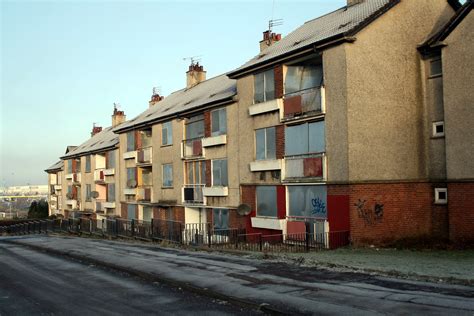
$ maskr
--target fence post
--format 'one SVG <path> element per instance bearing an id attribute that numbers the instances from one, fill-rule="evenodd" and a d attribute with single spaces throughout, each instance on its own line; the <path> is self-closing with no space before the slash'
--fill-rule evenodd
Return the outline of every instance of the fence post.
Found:
<path id="1" fill-rule="evenodd" d="M 259 247 L 260 251 L 263 251 L 263 242 L 262 233 L 259 233 Z"/>
<path id="2" fill-rule="evenodd" d="M 154 240 L 153 239 L 154 235 L 153 233 L 154 227 L 153 229 L 154 224 L 154 220 L 155 219 L 151 218 L 150 229 L 150 239 Z"/>
<path id="3" fill-rule="evenodd" d="M 135 234 L 135 219 L 131 219 L 131 232 L 133 238 Z"/>
<path id="4" fill-rule="evenodd" d="M 309 252 L 310 248 L 310 224 L 309 222 L 305 222 L 305 248 L 306 252 Z"/>
<path id="5" fill-rule="evenodd" d="M 212 245 L 211 244 L 212 240 L 211 229 L 211 224 L 209 223 L 207 223 L 208 239 L 208 245 L 210 249 Z"/>

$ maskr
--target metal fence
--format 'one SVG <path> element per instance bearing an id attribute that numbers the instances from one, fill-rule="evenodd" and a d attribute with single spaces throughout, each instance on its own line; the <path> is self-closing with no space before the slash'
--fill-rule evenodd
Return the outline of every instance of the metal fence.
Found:
<path id="1" fill-rule="evenodd" d="M 268 235 L 257 233 L 251 233 L 247 234 L 245 229 L 214 229 L 210 223 L 186 224 L 174 221 L 155 219 L 148 221 L 120 219 L 104 219 L 100 220 L 83 218 L 75 218 L 72 219 L 36 220 L 11 224 L 7 226 L 0 226 L 0 235 L 18 235 L 52 233 L 52 232 L 105 237 L 112 238 L 129 238 L 153 241 L 165 241 L 183 245 L 206 247 L 218 249 L 232 249 L 244 251 L 277 252 L 305 252 L 324 249 L 335 249 L 349 244 L 349 231 L 335 231 L 319 233 L 276 234 Z"/>

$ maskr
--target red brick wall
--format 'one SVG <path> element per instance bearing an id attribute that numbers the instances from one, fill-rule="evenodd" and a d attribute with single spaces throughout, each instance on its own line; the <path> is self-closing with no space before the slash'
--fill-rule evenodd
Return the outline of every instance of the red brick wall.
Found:
<path id="1" fill-rule="evenodd" d="M 474 242 L 474 183 L 448 183 L 448 198 L 449 220 L 449 233 L 450 239 L 456 242 L 468 242 L 466 241 Z"/>
<path id="2" fill-rule="evenodd" d="M 274 69 L 275 90 L 275 97 L 278 98 L 282 98 L 283 96 L 283 81 L 284 83 L 283 76 L 283 69 L 282 65 L 277 65 Z"/>
<path id="3" fill-rule="evenodd" d="M 206 111 L 204 114 L 204 127 L 205 137 L 210 137 L 211 135 L 211 115 L 210 111 Z"/>
<path id="4" fill-rule="evenodd" d="M 206 187 L 211 187 L 212 183 L 212 179 L 211 174 L 212 171 L 211 160 L 207 160 L 205 161 L 206 167 L 206 183 Z"/>
<path id="5" fill-rule="evenodd" d="M 174 221 L 178 221 L 184 223 L 185 221 L 185 211 L 184 207 L 180 206 L 177 206 L 173 207 L 173 214 L 174 218 L 173 219 Z"/>
<path id="6" fill-rule="evenodd" d="M 277 159 L 281 159 L 284 157 L 285 151 L 285 140 L 284 125 L 279 125 L 275 127 L 276 145 L 276 157 Z"/>
<path id="7" fill-rule="evenodd" d="M 229 211 L 229 228 L 246 228 L 247 222 L 247 217 L 249 216 L 242 216 L 238 214 L 236 210 L 232 209 L 230 210 Z"/>
<path id="8" fill-rule="evenodd" d="M 121 203 L 121 217 L 126 219 L 127 217 L 127 203 Z"/>
<path id="9" fill-rule="evenodd" d="M 443 211 L 443 206 L 434 206 L 434 187 L 440 186 L 428 183 L 397 183 L 395 184 L 359 184 L 350 186 L 350 219 L 351 237 L 355 245 L 362 244 L 384 244 L 398 239 L 415 237 L 439 237 L 440 230 L 447 225 Z"/>

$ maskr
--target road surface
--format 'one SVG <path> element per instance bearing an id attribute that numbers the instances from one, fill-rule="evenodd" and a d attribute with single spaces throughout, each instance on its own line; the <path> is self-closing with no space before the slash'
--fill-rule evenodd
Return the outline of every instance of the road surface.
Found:
<path id="1" fill-rule="evenodd" d="M 140 291 L 136 288 L 129 296 L 124 289 L 116 294 L 102 298 L 109 288 L 116 286 L 128 288 L 129 278 L 118 276 L 111 281 L 112 285 L 100 290 L 100 285 L 108 282 L 113 275 L 109 274 L 97 283 L 95 276 L 105 273 L 94 267 L 85 267 L 76 273 L 70 270 L 78 269 L 75 262 L 70 269 L 63 259 L 53 258 L 56 254 L 126 272 L 149 281 L 178 285 L 187 290 L 198 289 L 198 293 L 232 302 L 245 302 L 256 307 L 264 304 L 264 311 L 272 310 L 290 314 L 365 315 L 397 314 L 402 315 L 414 314 L 433 315 L 474 315 L 474 287 L 410 281 L 357 273 L 338 272 L 312 268 L 269 260 L 259 260 L 225 254 L 210 253 L 163 248 L 153 244 L 100 240 L 85 238 L 54 236 L 26 236 L 21 237 L 0 237 L 1 257 L 15 258 L 11 251 L 29 254 L 22 267 L 13 268 L 18 263 L 14 261 L 7 265 L 13 270 L 0 275 L 9 276 L 8 284 L 15 282 L 15 276 L 36 263 L 36 256 L 41 258 L 42 268 L 27 272 L 39 278 L 44 269 L 51 271 L 51 285 L 43 293 L 53 292 L 58 300 L 66 290 L 73 291 L 74 307 L 81 306 L 81 298 L 88 298 L 98 314 L 123 301 L 134 305 L 132 309 L 120 309 L 124 314 L 141 306 L 145 312 L 154 309 L 148 305 L 160 295 L 150 294 L 151 290 Z M 171 304 L 171 310 L 162 310 L 171 313 L 178 311 L 187 314 L 202 300 L 185 300 L 191 306 Z M 221 310 L 219 306 L 212 305 L 212 299 L 205 310 Z M 43 253 L 35 252 L 22 247 L 45 251 L 53 257 L 49 258 Z M 90 281 L 98 287 L 97 292 L 88 290 Z M 64 291 L 55 291 L 54 285 L 66 286 Z M 113 302 L 106 308 L 100 305 L 104 300 Z M 57 262 L 54 269 L 49 267 L 48 261 Z M 52 273 L 58 269 L 61 273 L 56 278 Z M 75 292 L 74 282 L 80 282 Z M 36 284 L 41 285 L 40 278 Z M 166 300 L 161 305 L 167 305 Z"/>

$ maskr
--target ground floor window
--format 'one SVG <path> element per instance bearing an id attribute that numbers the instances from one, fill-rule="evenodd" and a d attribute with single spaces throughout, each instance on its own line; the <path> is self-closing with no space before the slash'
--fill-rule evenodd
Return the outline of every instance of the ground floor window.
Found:
<path id="1" fill-rule="evenodd" d="M 229 229 L 229 210 L 227 209 L 213 209 L 213 225 L 214 229 L 219 230 Z"/>
<path id="2" fill-rule="evenodd" d="M 151 221 L 153 213 L 152 207 L 146 206 L 144 207 L 143 208 L 143 221 Z"/>
<path id="3" fill-rule="evenodd" d="M 289 216 L 300 217 L 327 218 L 327 187 L 322 185 L 320 186 L 287 186 L 288 192 L 289 208 L 288 212 Z"/>
<path id="4" fill-rule="evenodd" d="M 257 186 L 256 190 L 257 204 L 256 202 L 257 208 L 257 216 L 262 217 L 277 217 L 277 191 L 276 186 Z"/>
<path id="5" fill-rule="evenodd" d="M 131 220 L 136 218 L 136 205 L 130 204 L 128 204 L 127 207 L 127 219 Z"/>

